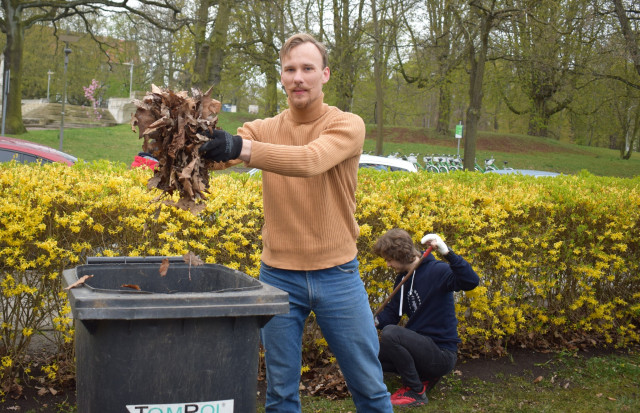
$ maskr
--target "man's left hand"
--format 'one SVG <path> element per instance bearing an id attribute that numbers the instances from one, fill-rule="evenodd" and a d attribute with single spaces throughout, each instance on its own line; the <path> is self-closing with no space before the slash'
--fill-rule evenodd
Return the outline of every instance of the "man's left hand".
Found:
<path id="1" fill-rule="evenodd" d="M 230 134 L 223 130 L 213 130 L 211 133 L 207 132 L 200 133 L 210 138 L 210 140 L 204 143 L 199 149 L 199 153 L 204 158 L 216 162 L 225 162 L 239 157 L 243 146 L 243 139 L 239 136 Z"/>

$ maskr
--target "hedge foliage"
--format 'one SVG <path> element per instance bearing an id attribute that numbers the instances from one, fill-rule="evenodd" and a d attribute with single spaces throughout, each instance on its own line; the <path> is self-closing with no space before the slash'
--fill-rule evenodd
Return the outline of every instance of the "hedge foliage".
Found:
<path id="1" fill-rule="evenodd" d="M 548 178 L 458 172 L 453 174 L 389 173 L 361 169 L 357 197 L 357 219 L 362 229 L 358 242 L 362 276 L 374 310 L 391 290 L 393 275 L 372 252 L 373 242 L 388 229 L 399 226 L 412 233 L 417 244 L 424 233 L 439 232 L 452 249 L 469 260 L 482 278 L 477 289 L 457 296 L 457 310 L 464 351 L 501 352 L 508 345 L 543 347 L 584 342 L 623 346 L 640 340 L 640 178 L 628 179 L 597 177 L 586 174 Z M 10 383 L 21 370 L 31 373 L 27 348 L 34 336 L 54 327 L 45 337 L 64 350 L 74 338 L 67 298 L 61 287 L 61 270 L 83 264 L 88 256 L 172 256 L 193 252 L 205 261 L 235 268 L 255 277 L 258 273 L 261 249 L 262 204 L 260 179 L 234 173 L 213 175 L 206 210 L 197 216 L 154 201 L 159 193 L 146 190 L 146 181 L 151 175 L 148 170 L 132 170 L 105 162 L 68 167 L 60 165 L 26 165 L 11 163 L 0 164 L 0 336 L 0 382 Z M 322 352 L 326 344 L 317 331 L 311 331 L 305 350 Z M 41 368 L 52 379 L 56 379 L 56 362 Z"/>

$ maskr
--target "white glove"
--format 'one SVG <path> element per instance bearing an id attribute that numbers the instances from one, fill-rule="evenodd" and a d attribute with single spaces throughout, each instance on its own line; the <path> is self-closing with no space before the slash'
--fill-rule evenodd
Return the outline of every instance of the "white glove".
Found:
<path id="1" fill-rule="evenodd" d="M 421 243 L 431 245 L 435 242 L 435 249 L 442 255 L 446 255 L 449 251 L 447 246 L 439 235 L 435 234 L 427 234 L 422 238 Z"/>

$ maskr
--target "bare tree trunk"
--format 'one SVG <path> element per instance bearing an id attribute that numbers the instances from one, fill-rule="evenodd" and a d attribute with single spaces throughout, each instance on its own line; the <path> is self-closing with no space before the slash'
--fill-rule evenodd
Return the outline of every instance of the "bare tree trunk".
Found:
<path id="1" fill-rule="evenodd" d="M 196 13 L 196 17 L 194 27 L 194 58 L 193 71 L 190 78 L 189 85 L 203 90 L 206 86 L 206 80 L 205 75 L 208 62 L 210 43 L 206 35 L 207 28 L 209 21 L 209 9 L 212 5 L 213 0 L 200 0 Z"/>
<path id="2" fill-rule="evenodd" d="M 196 22 L 194 26 L 194 47 L 195 51 L 193 72 L 191 76 L 191 82 L 193 86 L 203 90 L 213 86 L 215 95 L 216 88 L 220 83 L 224 59 L 226 57 L 227 35 L 232 9 L 232 0 L 201 0 L 199 7 L 196 13 Z M 209 10 L 215 3 L 217 3 L 217 11 L 209 38 L 205 35 L 209 29 Z"/>
<path id="3" fill-rule="evenodd" d="M 218 9 L 211 37 L 209 53 L 208 78 L 208 87 L 214 86 L 214 92 L 221 81 L 221 74 L 223 67 L 223 63 L 227 53 L 227 36 L 229 27 L 229 23 L 232 11 L 232 0 L 220 0 L 218 4 Z"/>
<path id="4" fill-rule="evenodd" d="M 6 37 L 7 43 L 4 50 L 4 71 L 10 70 L 9 84 L 5 85 L 5 73 L 1 74 L 3 75 L 2 84 L 9 87 L 9 91 L 6 102 L 2 102 L 6 107 L 5 133 L 10 134 L 21 134 L 26 132 L 22 118 L 22 60 L 24 40 L 24 28 L 20 18 L 16 19 L 6 19 L 7 30 Z M 15 14 L 21 12 L 14 10 Z"/>
<path id="5" fill-rule="evenodd" d="M 484 72 L 488 54 L 490 33 L 494 26 L 499 20 L 519 11 L 518 9 L 510 8 L 496 10 L 499 0 L 488 0 L 484 2 L 480 0 L 470 0 L 469 20 L 464 20 L 461 15 L 457 14 L 459 23 L 465 26 L 465 33 L 467 45 L 469 49 L 468 54 L 470 65 L 469 105 L 467 110 L 465 127 L 466 133 L 464 140 L 464 157 L 463 166 L 465 170 L 475 170 L 476 147 L 478 127 L 482 109 Z"/>
<path id="6" fill-rule="evenodd" d="M 622 32 L 625 39 L 625 46 L 633 61 L 636 71 L 640 76 L 640 46 L 638 46 L 638 41 L 636 33 L 632 29 L 627 15 L 621 0 L 613 0 L 615 11 L 621 26 Z"/>
<path id="7" fill-rule="evenodd" d="M 364 0 L 358 0 L 356 12 L 352 12 L 349 7 L 353 2 L 346 0 L 333 0 L 333 12 L 334 18 L 333 22 L 335 37 L 330 56 L 330 65 L 332 69 L 332 78 L 330 86 L 335 92 L 335 106 L 345 111 L 350 111 L 352 103 L 358 69 L 360 39 L 362 34 L 361 25 Z"/>
<path id="8" fill-rule="evenodd" d="M 374 35 L 374 74 L 376 90 L 376 103 L 375 107 L 376 111 L 376 146 L 375 151 L 376 155 L 383 155 L 384 102 L 384 94 L 382 80 L 383 74 L 381 50 L 381 36 L 378 19 L 376 0 L 371 0 L 372 20 Z"/>
<path id="9" fill-rule="evenodd" d="M 482 106 L 484 73 L 488 50 L 489 35 L 494 23 L 495 15 L 493 12 L 481 7 L 475 6 L 472 1 L 472 7 L 477 7 L 479 18 L 479 50 L 477 50 L 473 39 L 468 39 L 469 48 L 470 72 L 469 98 L 470 98 L 469 106 L 466 113 L 466 134 L 464 138 L 464 157 L 463 166 L 465 170 L 475 171 L 476 146 L 478 127 L 481 115 Z M 490 10 L 496 5 L 494 1 Z"/>
<path id="10" fill-rule="evenodd" d="M 451 101 L 450 84 L 444 75 L 443 80 L 439 88 L 439 92 L 438 109 L 436 131 L 438 133 L 444 135 L 448 134 L 449 130 L 449 126 L 451 117 Z"/>
<path id="11" fill-rule="evenodd" d="M 629 19 L 624 8 L 621 0 L 613 0 L 615 11 L 621 26 L 622 32 L 625 39 L 625 47 L 630 55 L 637 73 L 640 75 L 640 48 L 638 45 L 638 38 L 636 32 L 634 32 L 630 24 Z M 636 106 L 635 127 L 629 138 L 625 137 L 625 143 L 621 143 L 621 157 L 626 160 L 630 159 L 633 149 L 634 143 L 640 133 L 640 105 Z M 630 141 L 627 148 L 626 141 L 628 140 Z"/>
<path id="12" fill-rule="evenodd" d="M 277 100 L 277 96 L 278 78 L 277 73 L 267 73 L 267 83 L 265 93 L 265 116 L 270 117 L 274 116 L 278 113 Z"/>
<path id="13" fill-rule="evenodd" d="M 264 57 L 262 67 L 267 79 L 267 83 L 265 99 L 265 112 L 266 116 L 275 116 L 278 112 L 277 101 L 277 90 L 279 79 L 278 72 L 274 63 L 278 61 L 278 57 L 276 51 L 270 46 L 274 45 L 275 33 L 278 26 L 274 28 L 271 24 L 266 25 Z M 275 15 L 272 21 L 281 21 L 282 16 Z"/>
<path id="14" fill-rule="evenodd" d="M 636 141 L 640 134 L 640 105 L 635 105 L 635 110 L 635 114 L 631 115 L 630 112 L 634 107 L 630 107 L 626 110 L 625 117 L 627 118 L 623 130 L 625 134 L 625 138 L 620 142 L 620 154 L 621 158 L 626 160 L 630 159 Z"/>
<path id="15" fill-rule="evenodd" d="M 550 119 L 548 115 L 546 115 L 545 106 L 546 99 L 542 97 L 536 96 L 533 99 L 533 109 L 529 119 L 528 134 L 532 136 L 547 137 L 548 135 L 548 124 Z"/>
<path id="16" fill-rule="evenodd" d="M 465 170 L 475 171 L 476 146 L 478 126 L 481 114 L 483 94 L 483 86 L 484 68 L 486 57 L 486 50 L 481 49 L 476 57 L 474 52 L 471 56 L 471 67 L 469 92 L 470 102 L 466 114 L 466 123 L 465 127 L 466 133 L 464 139 L 464 159 L 463 166 Z"/>

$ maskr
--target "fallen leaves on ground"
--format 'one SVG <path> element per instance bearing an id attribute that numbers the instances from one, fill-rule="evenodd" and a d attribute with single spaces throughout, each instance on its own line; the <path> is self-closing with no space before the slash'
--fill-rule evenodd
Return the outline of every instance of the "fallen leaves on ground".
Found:
<path id="1" fill-rule="evenodd" d="M 151 91 L 141 100 L 133 100 L 137 108 L 131 120 L 132 129 L 135 133 L 138 126 L 139 138 L 144 139 L 142 147 L 143 151 L 150 153 L 159 161 L 154 171 L 154 175 L 147 183 L 148 188 L 157 188 L 164 192 L 158 200 L 177 191 L 181 198 L 176 202 L 166 200 L 167 204 L 196 213 L 204 209 L 204 204 L 198 201 L 206 198 L 204 194 L 209 184 L 208 163 L 199 157 L 198 148 L 209 139 L 197 132 L 205 130 L 211 131 L 216 128 L 218 114 L 221 108 L 221 103 L 211 98 L 211 88 L 203 94 L 199 89 L 192 89 L 192 97 L 185 91 L 177 92 L 152 85 Z"/>
<path id="2" fill-rule="evenodd" d="M 343 376 L 337 364 L 329 364 L 325 366 L 312 369 L 303 375 L 303 382 L 301 390 L 311 395 L 318 396 L 332 400 L 348 398 L 350 395 Z"/>
<path id="3" fill-rule="evenodd" d="M 54 396 L 58 394 L 58 391 L 52 387 L 44 387 L 36 386 L 35 388 L 39 391 L 36 393 L 40 396 L 44 396 L 45 395 L 50 394 Z"/>
<path id="4" fill-rule="evenodd" d="M 15 380 L 11 383 L 4 383 L 1 388 L 3 393 L 6 394 L 10 394 L 12 399 L 16 400 L 21 397 L 24 389 L 23 386 L 17 383 L 17 379 L 13 379 Z"/>

